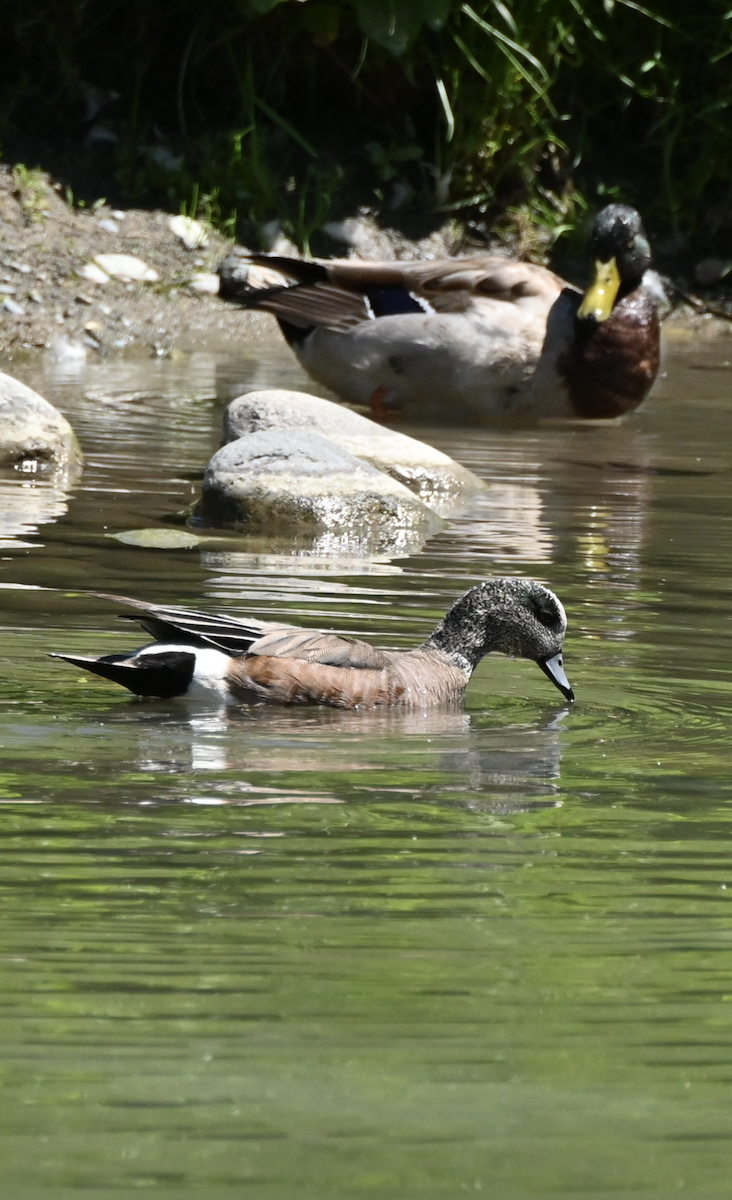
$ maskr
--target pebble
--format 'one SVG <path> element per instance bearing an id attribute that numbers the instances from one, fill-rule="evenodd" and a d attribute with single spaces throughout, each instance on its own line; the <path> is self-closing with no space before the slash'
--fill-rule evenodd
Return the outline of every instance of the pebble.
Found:
<path id="1" fill-rule="evenodd" d="M 117 254 L 100 254 L 94 257 L 93 262 L 86 264 L 80 273 L 82 277 L 98 283 L 108 283 L 111 277 L 126 282 L 156 282 L 159 278 L 158 273 L 141 259 L 133 255 Z"/>
<path id="2" fill-rule="evenodd" d="M 15 316 L 21 316 L 25 315 L 24 308 L 16 302 L 6 295 L 0 306 L 3 310 Z"/>
<path id="3" fill-rule="evenodd" d="M 7 295 L 11 295 L 15 294 L 17 290 L 15 286 L 2 282 L 0 282 L 0 294 Z"/>
<path id="4" fill-rule="evenodd" d="M 99 228 L 111 233 L 119 233 L 119 226 L 115 221 L 107 219 L 102 219 L 97 222 Z"/>
<path id="5" fill-rule="evenodd" d="M 89 281 L 102 284 L 107 284 L 110 280 L 110 276 L 98 266 L 94 263 L 88 263 L 81 269 L 80 276 Z"/>
<path id="6" fill-rule="evenodd" d="M 75 297 L 75 301 L 80 304 L 91 306 L 93 303 L 93 299 L 87 295 L 83 293 L 78 293 Z"/>
<path id="7" fill-rule="evenodd" d="M 196 273 L 190 280 L 188 286 L 199 293 L 218 294 L 219 290 L 220 280 L 218 274 L 206 273 Z"/>
<path id="8" fill-rule="evenodd" d="M 199 222 L 187 216 L 179 215 L 169 218 L 168 227 L 174 235 L 180 239 L 187 250 L 193 250 L 208 244 L 208 235 L 204 226 Z"/>

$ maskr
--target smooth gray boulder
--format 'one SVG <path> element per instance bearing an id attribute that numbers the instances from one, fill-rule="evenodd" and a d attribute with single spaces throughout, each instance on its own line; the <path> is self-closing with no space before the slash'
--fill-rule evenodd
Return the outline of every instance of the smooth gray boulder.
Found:
<path id="1" fill-rule="evenodd" d="M 315 536 L 328 532 L 337 538 L 339 549 L 346 545 L 372 550 L 379 547 L 393 552 L 412 549 L 442 526 L 439 516 L 399 482 L 316 433 L 299 429 L 286 431 L 270 430 L 249 434 L 225 445 L 212 457 L 204 477 L 201 500 L 193 512 L 194 519 L 211 524 L 233 524 L 247 532 Z"/>
<path id="2" fill-rule="evenodd" d="M 224 441 L 228 442 L 251 433 L 267 430 L 307 429 L 320 434 L 357 457 L 365 460 L 402 483 L 442 516 L 446 516 L 473 494 L 486 486 L 476 475 L 440 451 L 412 437 L 383 427 L 339 404 L 305 393 L 280 389 L 254 391 L 241 396 L 231 402 L 224 415 Z"/>
<path id="3" fill-rule="evenodd" d="M 0 373 L 0 467 L 14 466 L 31 470 L 65 468 L 79 463 L 82 457 L 80 449 L 70 424 L 51 404 L 29 387 L 8 375 Z"/>

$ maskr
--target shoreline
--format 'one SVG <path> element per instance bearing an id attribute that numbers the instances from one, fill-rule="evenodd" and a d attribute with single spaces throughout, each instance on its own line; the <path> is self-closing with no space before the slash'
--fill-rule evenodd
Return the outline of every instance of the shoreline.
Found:
<path id="1" fill-rule="evenodd" d="M 0 166 L 0 354 L 5 362 L 35 357 L 40 350 L 58 358 L 115 355 L 134 350 L 161 357 L 177 351 L 209 347 L 230 348 L 239 342 L 249 344 L 274 331 L 273 318 L 221 302 L 217 295 L 198 290 L 201 279 L 212 275 L 232 244 L 213 228 L 205 226 L 205 244 L 188 250 L 168 225 L 173 214 L 160 210 L 132 209 L 117 211 L 102 201 L 88 208 L 71 207 L 62 196 L 62 188 L 39 170 L 22 173 Z M 474 248 L 465 243 L 459 228 L 452 223 L 419 242 L 412 242 L 393 231 L 379 229 L 372 220 L 352 220 L 359 239 L 351 244 L 360 257 L 397 259 L 438 257 Z M 139 259 L 158 277 L 152 282 L 92 281 L 84 276 L 85 267 L 98 255 L 125 254 Z M 696 310 L 682 301 L 665 321 L 666 329 L 694 330 L 701 336 L 732 329 L 729 321 Z M 295 250 L 281 242 L 275 247 L 285 253 Z M 714 295 L 709 305 L 725 305 Z"/>

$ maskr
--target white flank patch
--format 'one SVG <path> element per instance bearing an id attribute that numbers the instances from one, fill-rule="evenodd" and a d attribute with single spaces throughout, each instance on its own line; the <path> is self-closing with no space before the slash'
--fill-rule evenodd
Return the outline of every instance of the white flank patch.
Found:
<path id="1" fill-rule="evenodd" d="M 185 694 L 189 697 L 200 698 L 204 696 L 210 699 L 223 700 L 234 703 L 234 699 L 228 689 L 226 681 L 226 674 L 231 661 L 230 656 L 214 648 L 201 648 L 186 643 L 181 644 L 160 642 L 151 644 L 136 652 L 137 657 L 161 655 L 172 652 L 195 654 L 195 662 L 193 678 Z"/>

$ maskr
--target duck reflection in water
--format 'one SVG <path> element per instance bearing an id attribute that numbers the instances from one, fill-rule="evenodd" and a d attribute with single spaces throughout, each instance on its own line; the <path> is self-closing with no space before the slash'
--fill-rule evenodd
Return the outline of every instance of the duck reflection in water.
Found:
<path id="1" fill-rule="evenodd" d="M 369 799 L 389 805 L 418 801 L 450 809 L 455 807 L 499 815 L 557 806 L 562 751 L 561 734 L 568 707 L 539 719 L 495 723 L 487 714 L 468 713 L 452 707 L 417 711 L 386 709 L 361 713 L 332 709 L 278 709 L 222 707 L 216 711 L 180 712 L 172 719 L 169 709 L 155 703 L 135 712 L 135 768 L 169 781 L 171 800 L 199 805 L 244 807 L 295 804 L 337 805 Z M 130 734 L 130 708 L 124 707 L 115 718 L 105 711 L 105 722 L 123 719 Z"/>

